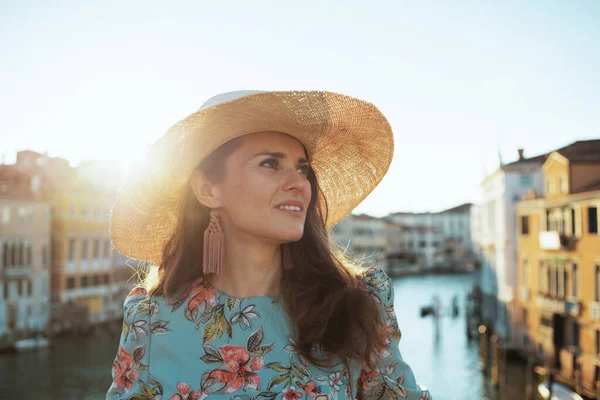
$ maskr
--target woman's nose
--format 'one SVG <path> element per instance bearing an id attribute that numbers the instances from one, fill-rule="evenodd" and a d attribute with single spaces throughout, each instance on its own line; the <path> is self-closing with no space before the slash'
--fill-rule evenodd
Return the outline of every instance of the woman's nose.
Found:
<path id="1" fill-rule="evenodd" d="M 298 172 L 295 168 L 286 174 L 286 179 L 284 187 L 285 190 L 290 190 L 294 189 L 299 190 L 305 190 L 310 184 L 307 178 L 302 174 Z"/>

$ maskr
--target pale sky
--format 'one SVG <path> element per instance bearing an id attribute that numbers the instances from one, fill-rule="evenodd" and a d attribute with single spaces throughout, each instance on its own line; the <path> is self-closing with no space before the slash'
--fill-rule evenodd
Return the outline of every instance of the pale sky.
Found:
<path id="1" fill-rule="evenodd" d="M 0 2 L 0 152 L 11 163 L 17 150 L 30 149 L 66 158 L 76 165 L 83 159 L 107 159 L 126 164 L 179 119 L 195 111 L 208 97 L 221 92 L 243 89 L 277 90 L 304 89 L 337 91 L 367 100 L 379 107 L 388 118 L 395 132 L 396 152 L 390 170 L 378 188 L 354 211 L 380 216 L 397 211 L 436 211 L 480 198 L 482 178 L 497 167 L 499 151 L 505 163 L 515 160 L 519 146 L 529 157 L 581 139 L 600 138 L 600 1 L 395 1 L 379 2 L 287 1 L 138 1 L 54 2 L 21 0 Z"/>

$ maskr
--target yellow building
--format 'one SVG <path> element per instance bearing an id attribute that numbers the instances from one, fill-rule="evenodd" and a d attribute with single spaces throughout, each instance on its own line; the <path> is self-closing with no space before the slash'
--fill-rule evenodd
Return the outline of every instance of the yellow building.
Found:
<path id="1" fill-rule="evenodd" d="M 518 245 L 518 283 L 519 287 L 517 299 L 520 312 L 517 322 L 523 347 L 533 351 L 544 364 L 554 366 L 558 372 L 557 378 L 582 393 L 595 397 L 596 381 L 600 380 L 600 244 L 598 210 L 600 206 L 600 140 L 575 143 L 551 154 L 543 165 L 545 188 L 543 198 L 532 198 L 519 202 L 516 206 L 519 230 Z"/>
<path id="2" fill-rule="evenodd" d="M 18 152 L 16 167 L 24 172 L 39 175 L 41 179 L 41 194 L 44 200 L 51 204 L 51 298 L 53 314 L 51 318 L 53 324 L 85 322 L 96 323 L 119 316 L 115 306 L 121 300 L 114 295 L 119 289 L 114 283 L 113 250 L 109 238 L 109 226 L 110 210 L 116 195 L 116 188 L 100 184 L 101 179 L 94 179 L 93 169 L 89 165 L 82 171 L 69 166 L 68 160 L 52 158 L 31 151 Z M 83 321 L 70 321 L 74 319 L 83 319 Z"/>

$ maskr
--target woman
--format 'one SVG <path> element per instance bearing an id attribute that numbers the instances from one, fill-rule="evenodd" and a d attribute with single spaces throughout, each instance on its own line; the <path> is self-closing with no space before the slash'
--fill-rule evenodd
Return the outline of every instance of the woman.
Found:
<path id="1" fill-rule="evenodd" d="M 134 259 L 150 261 L 158 265 L 139 288 L 132 290 L 125 300 L 123 331 L 112 371 L 113 381 L 106 399 L 202 399 L 206 398 L 269 399 L 430 399 L 428 392 L 418 386 L 410 367 L 402 360 L 398 347 L 401 334 L 395 317 L 392 280 L 380 268 L 362 268 L 339 253 L 328 237 L 328 228 L 346 216 L 374 189 L 388 169 L 393 154 L 393 135 L 385 117 L 370 103 L 330 92 L 242 92 L 225 93 L 209 100 L 200 110 L 173 126 L 152 148 L 144 163 L 137 166 L 120 191 L 111 215 L 111 238 L 116 249 Z"/>

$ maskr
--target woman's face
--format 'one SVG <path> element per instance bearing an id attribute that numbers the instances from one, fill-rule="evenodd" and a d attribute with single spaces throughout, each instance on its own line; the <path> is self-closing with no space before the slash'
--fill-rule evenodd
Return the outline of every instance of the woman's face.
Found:
<path id="1" fill-rule="evenodd" d="M 239 237 L 247 236 L 262 239 L 278 244 L 299 241 L 303 235 L 307 211 L 311 197 L 311 186 L 307 176 L 310 169 L 303 146 L 298 140 L 288 135 L 276 132 L 262 132 L 246 135 L 239 139 L 241 143 L 225 161 L 225 177 L 222 182 L 214 184 L 213 192 L 219 208 L 222 223 L 226 234 L 230 232 Z"/>

